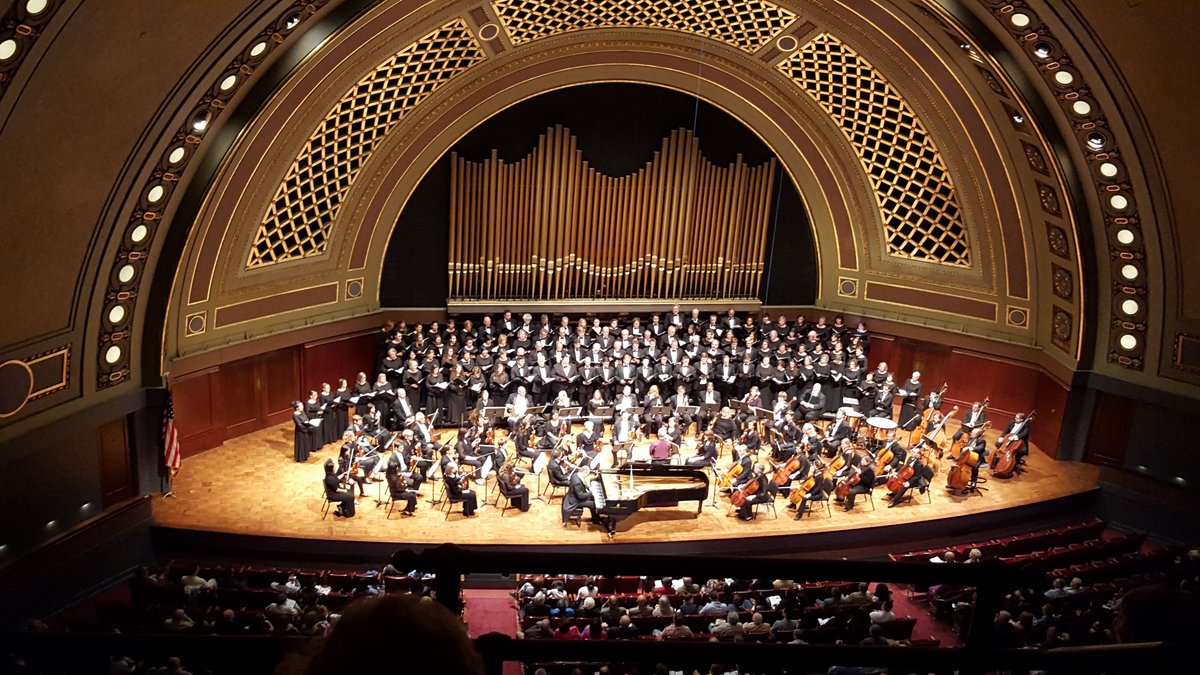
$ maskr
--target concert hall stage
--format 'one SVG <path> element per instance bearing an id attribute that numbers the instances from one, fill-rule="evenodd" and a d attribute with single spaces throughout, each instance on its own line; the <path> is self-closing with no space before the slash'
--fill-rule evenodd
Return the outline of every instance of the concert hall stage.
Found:
<path id="1" fill-rule="evenodd" d="M 463 517 L 457 505 L 449 518 L 427 503 L 431 486 L 424 486 L 418 514 L 385 519 L 385 509 L 375 507 L 375 485 L 371 483 L 354 519 L 321 518 L 323 463 L 336 452 L 334 444 L 312 455 L 306 464 L 293 463 L 291 422 L 227 441 L 223 446 L 186 459 L 173 487 L 177 498 L 154 501 L 155 530 L 162 541 L 203 548 L 231 547 L 383 558 L 399 547 L 451 542 L 482 547 L 563 547 L 584 551 L 599 546 L 618 546 L 629 551 L 688 553 L 733 553 L 751 551 L 757 554 L 801 552 L 811 555 L 854 549 L 907 550 L 922 539 L 940 540 L 1067 517 L 1093 505 L 1099 472 L 1098 466 L 1055 461 L 1033 448 L 1026 472 L 1008 480 L 989 479 L 986 492 L 965 497 L 949 496 L 943 486 L 948 457 L 930 493 L 930 504 L 920 494 L 911 502 L 889 509 L 883 486 L 876 489 L 875 511 L 864 497 L 849 514 L 834 505 L 829 518 L 823 507 L 797 523 L 781 497 L 776 518 L 763 506 L 757 519 L 748 523 L 729 516 L 728 500 L 719 497 L 717 509 L 706 503 L 698 517 L 695 502 L 640 511 L 620 522 L 616 537 L 611 543 L 602 527 L 561 525 L 559 498 L 549 504 L 534 500 L 530 512 L 484 507 L 474 518 Z M 532 475 L 524 483 L 533 486 Z"/>

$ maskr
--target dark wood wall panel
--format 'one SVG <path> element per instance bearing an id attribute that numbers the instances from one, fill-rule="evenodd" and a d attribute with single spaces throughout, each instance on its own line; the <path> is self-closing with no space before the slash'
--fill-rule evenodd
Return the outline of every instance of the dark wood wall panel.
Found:
<path id="1" fill-rule="evenodd" d="M 303 346 L 302 364 L 303 368 L 301 385 L 305 392 L 311 389 L 319 389 L 322 383 L 328 383 L 336 390 L 338 378 L 345 378 L 352 386 L 356 374 L 361 371 L 367 372 L 369 378 L 373 381 L 371 370 L 375 365 L 381 334 L 377 331 L 371 331 L 341 339 L 307 344 Z"/>
<path id="2" fill-rule="evenodd" d="M 291 418 L 292 402 L 302 397 L 300 378 L 300 348 L 292 348 L 266 354 L 261 357 L 259 367 L 261 374 L 260 380 L 264 407 L 261 412 L 268 426 Z"/>
<path id="3" fill-rule="evenodd" d="M 172 386 L 182 451 L 185 457 L 218 446 L 226 440 L 289 420 L 293 401 L 305 398 L 309 389 L 319 388 L 321 382 L 335 383 L 339 376 L 352 380 L 357 371 L 373 371 L 379 338 L 376 330 L 309 345 L 288 347 L 241 359 L 180 378 Z"/>
<path id="4" fill-rule="evenodd" d="M 1034 427 L 1034 443 L 1048 454 L 1056 455 L 1067 391 L 1037 367 L 1013 360 L 927 342 L 889 336 L 877 335 L 872 338 L 869 357 L 873 365 L 885 360 L 900 385 L 916 369 L 922 373 L 923 392 L 927 393 L 947 382 L 949 386 L 945 396 L 947 403 L 961 406 L 958 420 L 972 403 L 990 396 L 989 417 L 994 428 L 1001 428 L 1012 420 L 1014 413 L 1038 409 L 1037 422 Z"/>
<path id="5" fill-rule="evenodd" d="M 1037 416 L 1031 432 L 1032 443 L 1052 457 L 1057 456 L 1062 434 L 1062 428 L 1070 390 L 1043 373 L 1039 375 L 1035 405 Z"/>
<path id="6" fill-rule="evenodd" d="M 220 403 L 217 397 L 220 379 L 218 369 L 214 368 L 184 377 L 174 383 L 172 388 L 176 417 L 176 424 L 179 434 L 182 455 L 186 457 L 206 449 L 219 445 L 225 438 L 224 420 L 218 409 Z"/>
<path id="7" fill-rule="evenodd" d="M 217 411 L 227 431 L 226 437 L 242 435 L 262 428 L 259 419 L 261 408 L 259 400 L 259 389 L 261 385 L 257 366 L 261 357 L 253 357 L 222 366 L 219 371 L 219 388 L 217 398 Z"/>

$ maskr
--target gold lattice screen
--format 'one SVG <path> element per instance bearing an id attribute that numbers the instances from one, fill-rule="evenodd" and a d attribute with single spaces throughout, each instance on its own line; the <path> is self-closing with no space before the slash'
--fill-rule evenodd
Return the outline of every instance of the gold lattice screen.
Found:
<path id="1" fill-rule="evenodd" d="M 701 155 L 697 139 L 687 130 L 674 131 L 644 169 L 624 177 L 606 177 L 588 166 L 569 131 L 557 126 L 541 136 L 537 147 L 524 160 L 508 165 L 495 155 L 480 164 L 452 156 L 449 273 L 451 301 L 498 300 L 754 298 L 760 289 L 775 168 L 774 160 L 752 168 L 739 157 L 730 167 L 715 166 Z"/>

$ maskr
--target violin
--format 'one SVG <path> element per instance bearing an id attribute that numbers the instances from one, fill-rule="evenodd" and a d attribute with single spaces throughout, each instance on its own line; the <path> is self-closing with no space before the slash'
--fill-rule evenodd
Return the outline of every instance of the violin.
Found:
<path id="1" fill-rule="evenodd" d="M 1017 452 L 1025 446 L 1025 442 L 1014 435 L 1010 435 L 1002 440 L 996 452 L 995 460 L 992 467 L 992 475 L 999 478 L 1007 478 L 1012 476 L 1016 468 Z M 1037 411 L 1031 411 L 1024 419 L 1026 424 L 1032 421 Z"/>

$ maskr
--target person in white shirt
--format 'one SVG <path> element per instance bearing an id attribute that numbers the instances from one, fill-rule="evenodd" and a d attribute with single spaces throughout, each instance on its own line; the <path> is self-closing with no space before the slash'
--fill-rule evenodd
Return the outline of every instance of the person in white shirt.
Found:
<path id="1" fill-rule="evenodd" d="M 896 618 L 893 612 L 893 602 L 887 599 L 882 605 L 881 609 L 870 612 L 869 616 L 872 623 L 879 624 L 894 620 Z"/>

